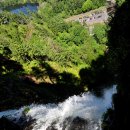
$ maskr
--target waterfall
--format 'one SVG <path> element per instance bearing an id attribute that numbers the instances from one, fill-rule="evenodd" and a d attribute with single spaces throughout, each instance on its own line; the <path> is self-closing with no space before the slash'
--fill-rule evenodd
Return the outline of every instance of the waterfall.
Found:
<path id="1" fill-rule="evenodd" d="M 62 103 L 56 104 L 39 105 L 33 104 L 27 107 L 29 107 L 30 108 L 29 112 L 25 115 L 28 117 L 30 117 L 36 121 L 34 125 L 33 130 L 101 130 L 101 126 L 102 116 L 105 111 L 109 108 L 112 107 L 112 96 L 115 92 L 116 94 L 116 87 L 114 84 L 114 86 L 108 89 L 104 89 L 102 97 L 96 97 L 96 96 L 89 92 L 83 94 L 79 96 L 74 96 L 70 97 Z M 13 119 L 15 118 L 18 120 L 22 114 L 23 110 L 24 112 L 25 107 L 22 107 L 22 108 L 18 110 L 14 110 L 5 112 L 0 112 L 0 116 L 6 115 L 9 119 Z"/>

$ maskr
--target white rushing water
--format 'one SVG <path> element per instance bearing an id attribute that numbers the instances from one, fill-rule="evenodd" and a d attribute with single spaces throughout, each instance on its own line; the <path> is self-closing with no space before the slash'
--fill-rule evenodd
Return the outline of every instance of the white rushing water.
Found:
<path id="1" fill-rule="evenodd" d="M 28 113 L 27 112 L 27 116 L 31 117 L 36 120 L 33 130 L 96 130 L 101 130 L 100 125 L 101 119 L 103 114 L 108 108 L 112 107 L 112 96 L 115 92 L 116 94 L 116 86 L 114 86 L 112 87 L 104 90 L 103 97 L 100 98 L 95 96 L 89 92 L 85 93 L 80 96 L 73 96 L 69 98 L 62 103 L 57 104 L 59 105 L 54 104 L 40 105 L 34 105 L 29 106 L 30 109 Z M 19 119 L 22 114 L 22 112 L 24 109 L 24 107 L 18 110 L 4 112 L 0 112 L 0 117 L 4 115 L 8 116 L 10 119 L 14 119 L 15 118 Z M 81 124 L 84 123 L 84 124 L 82 127 L 82 129 L 78 125 L 74 127 L 74 123 L 75 125 L 78 120 Z M 74 120 L 75 118 L 75 122 Z M 86 123 L 85 121 L 86 119 Z M 52 128 L 53 125 L 53 129 Z"/>

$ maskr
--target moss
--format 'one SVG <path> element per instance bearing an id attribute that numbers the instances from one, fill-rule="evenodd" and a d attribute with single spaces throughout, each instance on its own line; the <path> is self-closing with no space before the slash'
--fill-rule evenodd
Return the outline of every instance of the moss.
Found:
<path id="1" fill-rule="evenodd" d="M 26 115 L 30 110 L 30 108 L 29 107 L 25 107 L 23 111 L 23 115 L 24 113 Z"/>

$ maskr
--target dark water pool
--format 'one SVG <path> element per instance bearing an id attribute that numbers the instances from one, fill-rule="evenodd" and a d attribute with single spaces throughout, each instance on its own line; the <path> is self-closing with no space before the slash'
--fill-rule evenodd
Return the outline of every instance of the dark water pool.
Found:
<path id="1" fill-rule="evenodd" d="M 15 14 L 24 13 L 22 14 L 28 15 L 29 13 L 36 12 L 38 9 L 38 5 L 36 2 L 35 4 L 27 3 L 27 4 L 15 6 L 9 7 L 5 9 Z"/>

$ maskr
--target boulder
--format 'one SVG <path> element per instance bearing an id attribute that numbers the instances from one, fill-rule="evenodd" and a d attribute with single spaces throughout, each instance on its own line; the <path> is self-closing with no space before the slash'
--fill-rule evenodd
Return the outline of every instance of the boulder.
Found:
<path id="1" fill-rule="evenodd" d="M 0 118 L 0 130 L 32 130 L 35 123 L 35 120 L 31 119 L 30 118 L 28 122 L 25 118 L 20 118 L 18 122 L 16 123 L 14 120 L 12 121 L 5 117 L 1 117 L 3 118 Z"/>
<path id="2" fill-rule="evenodd" d="M 74 119 L 73 120 L 70 126 L 69 130 L 87 130 L 87 124 L 88 124 L 86 120 L 82 118 L 78 117 L 77 117 Z"/>
<path id="3" fill-rule="evenodd" d="M 20 126 L 16 124 L 12 121 L 11 121 L 5 117 L 1 117 L 3 118 L 0 118 L 0 130 L 22 130 Z"/>

